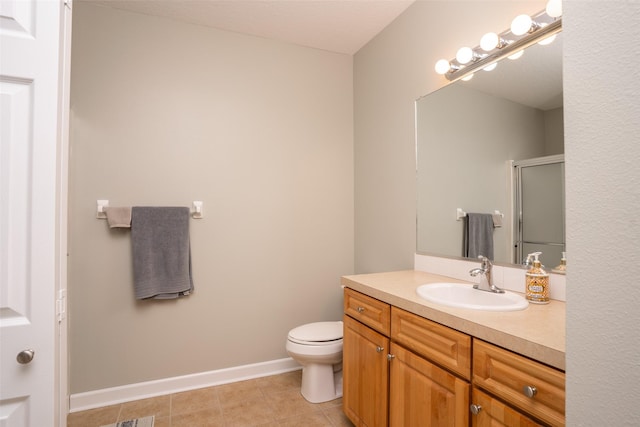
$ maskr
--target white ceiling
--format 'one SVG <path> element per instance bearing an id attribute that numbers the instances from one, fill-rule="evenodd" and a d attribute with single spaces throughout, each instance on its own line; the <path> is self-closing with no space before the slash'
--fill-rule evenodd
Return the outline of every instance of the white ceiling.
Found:
<path id="1" fill-rule="evenodd" d="M 166 17 L 190 23 L 287 42 L 303 46 L 347 54 L 354 54 L 406 9 L 414 0 L 221 0 L 79 0 L 149 15 Z"/>

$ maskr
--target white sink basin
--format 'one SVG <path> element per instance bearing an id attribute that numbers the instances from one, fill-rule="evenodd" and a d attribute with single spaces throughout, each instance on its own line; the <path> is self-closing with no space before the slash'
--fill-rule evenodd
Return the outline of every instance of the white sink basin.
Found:
<path id="1" fill-rule="evenodd" d="M 472 285 L 457 283 L 432 283 L 422 285 L 417 288 L 417 294 L 422 298 L 430 302 L 453 307 L 487 311 L 513 311 L 522 310 L 528 307 L 528 303 L 526 299 L 519 295 L 513 293 L 507 292 L 500 294 L 474 289 Z"/>

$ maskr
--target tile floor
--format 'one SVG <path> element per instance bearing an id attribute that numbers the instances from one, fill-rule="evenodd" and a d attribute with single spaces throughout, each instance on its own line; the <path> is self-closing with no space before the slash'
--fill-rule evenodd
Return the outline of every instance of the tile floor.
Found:
<path id="1" fill-rule="evenodd" d="M 129 419 L 155 415 L 155 427 L 286 427 L 352 427 L 353 425 L 342 412 L 342 399 L 319 404 L 311 404 L 300 395 L 301 370 L 288 373 L 217 386 L 130 402 L 69 414 L 68 419 L 68 427 L 97 427 Z"/>

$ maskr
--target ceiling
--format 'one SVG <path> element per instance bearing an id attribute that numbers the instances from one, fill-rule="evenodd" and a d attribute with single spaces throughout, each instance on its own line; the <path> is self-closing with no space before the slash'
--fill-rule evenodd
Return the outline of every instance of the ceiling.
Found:
<path id="1" fill-rule="evenodd" d="M 216 0 L 78 0 L 86 2 L 148 15 L 166 17 L 189 23 L 207 26 L 229 31 L 257 36 L 324 50 L 351 55 L 355 53 L 412 4 L 415 0 L 228 0 L 224 1 Z"/>

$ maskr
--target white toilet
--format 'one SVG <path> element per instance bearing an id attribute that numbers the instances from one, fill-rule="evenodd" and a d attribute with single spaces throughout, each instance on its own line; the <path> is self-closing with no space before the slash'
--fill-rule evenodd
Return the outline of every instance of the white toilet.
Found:
<path id="1" fill-rule="evenodd" d="M 301 393 L 306 400 L 312 403 L 319 403 L 333 400 L 342 396 L 342 361 L 343 339 L 343 321 L 321 322 L 307 324 L 294 328 L 289 332 L 286 347 L 287 352 L 292 358 L 303 366 Z"/>

